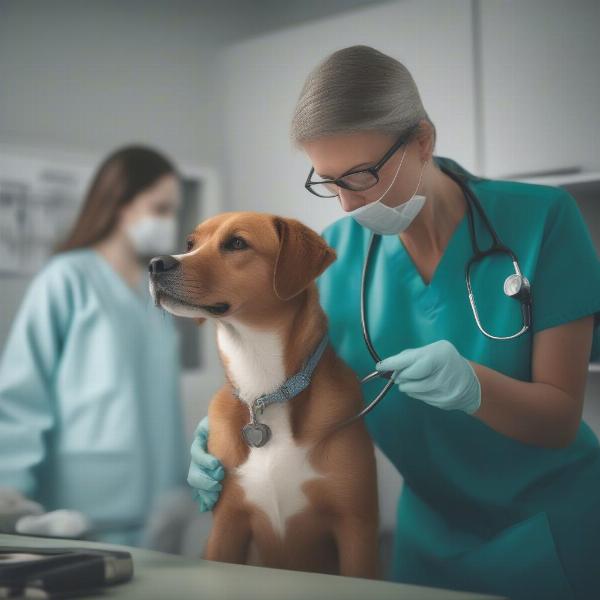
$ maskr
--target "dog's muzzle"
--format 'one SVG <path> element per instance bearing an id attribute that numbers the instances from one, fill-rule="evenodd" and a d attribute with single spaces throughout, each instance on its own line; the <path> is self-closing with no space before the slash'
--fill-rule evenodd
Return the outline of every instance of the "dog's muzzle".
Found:
<path id="1" fill-rule="evenodd" d="M 160 305 L 160 300 L 161 296 L 165 296 L 178 303 L 189 307 L 202 309 L 213 315 L 218 316 L 225 314 L 230 308 L 230 304 L 226 302 L 220 302 L 209 305 L 195 304 L 181 296 L 181 291 L 177 291 L 178 284 L 181 282 L 180 261 L 170 255 L 163 255 L 152 258 L 149 263 L 148 268 L 150 273 L 152 294 L 156 305 Z"/>

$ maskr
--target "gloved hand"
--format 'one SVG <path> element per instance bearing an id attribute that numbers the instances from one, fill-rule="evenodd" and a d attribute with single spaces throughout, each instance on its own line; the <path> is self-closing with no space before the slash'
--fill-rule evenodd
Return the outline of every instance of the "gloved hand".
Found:
<path id="1" fill-rule="evenodd" d="M 447 410 L 456 409 L 472 414 L 478 410 L 481 404 L 481 390 L 479 381 L 473 369 L 467 360 L 461 356 L 452 343 L 446 340 L 441 340 L 418 348 L 409 349 L 380 361 L 375 367 L 379 371 L 394 371 L 392 377 L 401 391 L 412 397 L 423 401 L 433 406 Z"/>
<path id="2" fill-rule="evenodd" d="M 16 532 L 22 534 L 48 536 L 70 538 L 78 538 L 84 535 L 90 528 L 90 523 L 86 516 L 79 511 L 63 509 L 49 512 L 39 515 L 30 515 L 20 518 L 15 525 Z"/>
<path id="3" fill-rule="evenodd" d="M 191 462 L 187 482 L 193 489 L 193 498 L 198 501 L 201 512 L 212 510 L 219 497 L 222 486 L 220 482 L 224 477 L 225 473 L 223 467 L 217 458 L 207 452 L 207 443 L 209 430 L 208 415 L 200 421 L 196 429 L 191 449 Z"/>

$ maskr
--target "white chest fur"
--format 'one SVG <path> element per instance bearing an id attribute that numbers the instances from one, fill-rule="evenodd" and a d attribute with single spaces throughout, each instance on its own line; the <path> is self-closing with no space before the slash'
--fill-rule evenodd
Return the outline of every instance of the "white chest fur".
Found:
<path id="1" fill-rule="evenodd" d="M 269 518 L 274 529 L 280 536 L 284 536 L 286 520 L 306 507 L 307 500 L 301 488 L 306 481 L 320 476 L 308 462 L 307 449 L 298 445 L 292 437 L 290 421 L 290 407 L 288 403 L 270 405 L 258 419 L 269 426 L 272 433 L 270 441 L 263 447 L 251 448 L 247 461 L 236 469 L 236 473 L 249 501 L 263 510 Z M 228 360 L 228 369 L 243 401 L 249 403 L 262 394 L 274 391 L 285 379 L 282 344 L 277 333 L 253 330 L 244 326 L 220 323 L 217 330 L 219 347 Z"/>

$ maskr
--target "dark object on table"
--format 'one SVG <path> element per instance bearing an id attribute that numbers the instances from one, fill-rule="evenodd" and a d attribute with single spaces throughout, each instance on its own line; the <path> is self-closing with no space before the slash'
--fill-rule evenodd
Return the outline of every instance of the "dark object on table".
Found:
<path id="1" fill-rule="evenodd" d="M 133 562 L 130 554 L 124 551 L 102 550 L 83 548 L 36 548 L 13 546 L 0 546 L 0 597 L 41 598 L 53 599 L 75 597 L 106 586 L 131 580 L 133 572 Z"/>

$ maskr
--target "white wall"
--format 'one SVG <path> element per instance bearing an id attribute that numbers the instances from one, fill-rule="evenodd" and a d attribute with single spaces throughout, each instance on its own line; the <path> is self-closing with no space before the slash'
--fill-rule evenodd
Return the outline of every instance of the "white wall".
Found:
<path id="1" fill-rule="evenodd" d="M 40 143 L 105 152 L 120 144 L 135 140 L 156 144 L 180 160 L 215 165 L 220 157 L 221 134 L 219 69 L 215 61 L 219 48 L 219 26 L 209 19 L 200 20 L 181 3 L 143 2 L 139 0 L 98 2 L 58 0 L 39 2 L 0 2 L 0 141 L 27 145 Z"/>
<path id="2" fill-rule="evenodd" d="M 474 168 L 476 163 L 473 112 L 474 91 L 471 46 L 471 20 L 469 0 L 403 0 L 370 8 L 357 10 L 302 26 L 286 29 L 235 45 L 228 51 L 225 59 L 226 161 L 226 201 L 231 209 L 249 209 L 277 213 L 298 218 L 318 230 L 342 214 L 336 201 L 312 198 L 303 186 L 310 165 L 300 152 L 292 150 L 288 134 L 292 112 L 303 82 L 309 71 L 329 53 L 342 47 L 358 43 L 370 45 L 401 60 L 411 71 L 420 90 L 425 107 L 438 130 L 438 154 L 452 156 L 468 168 Z"/>

